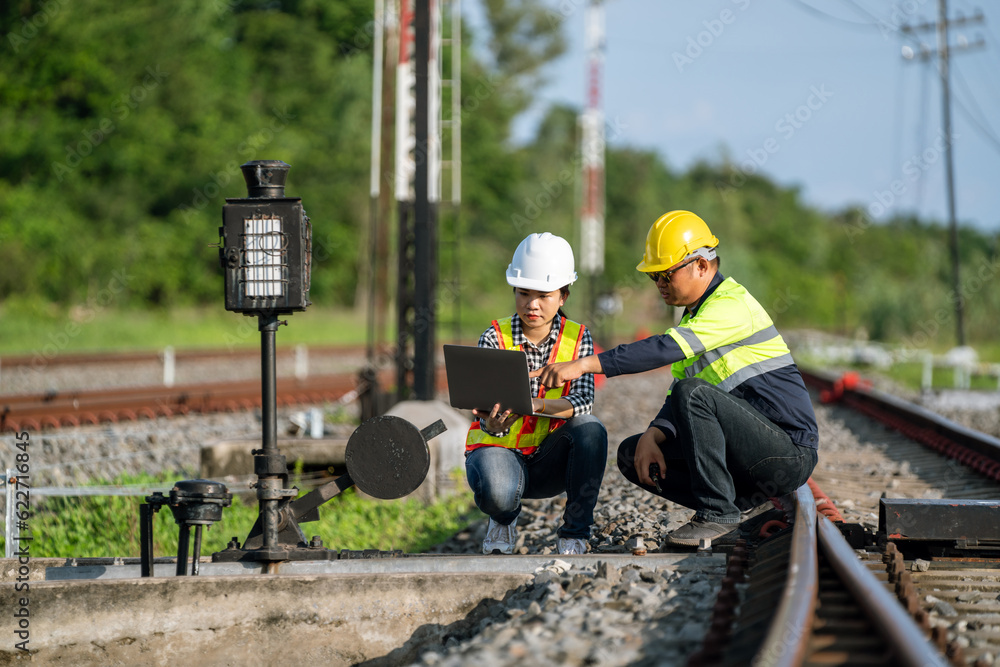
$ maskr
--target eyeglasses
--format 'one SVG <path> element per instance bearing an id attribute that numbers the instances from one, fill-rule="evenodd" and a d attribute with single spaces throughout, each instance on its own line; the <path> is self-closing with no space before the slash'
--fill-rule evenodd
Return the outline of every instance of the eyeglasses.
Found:
<path id="1" fill-rule="evenodd" d="M 675 268 L 666 271 L 650 272 L 646 273 L 655 283 L 662 277 L 665 283 L 669 284 L 674 273 L 698 260 L 700 257 L 695 257 Z"/>

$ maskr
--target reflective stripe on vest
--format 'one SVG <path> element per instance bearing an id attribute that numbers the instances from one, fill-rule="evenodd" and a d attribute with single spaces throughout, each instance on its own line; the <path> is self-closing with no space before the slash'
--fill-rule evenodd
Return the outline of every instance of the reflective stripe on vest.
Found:
<path id="1" fill-rule="evenodd" d="M 685 360 L 672 364 L 672 374 L 679 379 L 698 377 L 728 392 L 747 380 L 793 363 L 789 350 L 765 310 L 747 290 L 731 278 L 726 278 L 705 301 L 694 316 L 686 313 L 677 327 L 668 330 L 666 334 L 676 341 L 686 356 Z"/>
<path id="2" fill-rule="evenodd" d="M 502 437 L 493 436 L 483 431 L 479 419 L 474 419 L 467 434 L 466 450 L 470 451 L 483 446 L 496 446 L 517 449 L 528 455 L 552 432 L 564 424 L 566 420 L 555 418 L 549 418 L 527 415 L 521 417 L 512 424 L 507 435 Z M 546 364 L 573 360 L 578 357 L 580 345 L 585 327 L 581 324 L 562 317 L 560 332 Z M 513 345 L 512 326 L 512 317 L 493 321 L 492 325 L 496 332 L 501 349 L 522 350 L 522 345 Z M 568 382 L 562 387 L 550 388 L 543 392 L 540 386 L 538 397 L 548 399 L 555 399 L 569 394 L 572 382 Z"/>

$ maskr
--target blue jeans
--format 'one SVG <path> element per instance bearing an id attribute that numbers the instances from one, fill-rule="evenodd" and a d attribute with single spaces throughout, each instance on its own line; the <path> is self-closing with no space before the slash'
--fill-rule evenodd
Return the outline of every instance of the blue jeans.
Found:
<path id="1" fill-rule="evenodd" d="M 601 421 L 592 415 L 579 415 L 570 419 L 561 427 L 548 435 L 531 455 L 525 456 L 511 449 L 495 446 L 480 447 L 468 453 L 466 459 L 467 476 L 477 507 L 498 523 L 508 526 L 521 512 L 521 498 L 549 498 L 566 491 L 567 499 L 562 525 L 557 532 L 560 537 L 587 539 L 594 521 L 593 514 L 607 462 L 607 432 Z"/>
<path id="2" fill-rule="evenodd" d="M 739 523 L 741 511 L 755 507 L 770 498 L 790 493 L 806 482 L 817 462 L 817 450 L 794 444 L 788 434 L 743 400 L 700 379 L 693 378 L 677 381 L 670 395 L 671 409 L 678 434 L 659 445 L 666 461 L 666 470 L 661 472 L 661 496 L 696 511 L 695 518 L 720 523 Z M 618 467 L 628 480 L 655 494 L 655 487 L 639 483 L 634 464 L 634 454 L 640 434 L 623 440 L 618 450 Z"/>

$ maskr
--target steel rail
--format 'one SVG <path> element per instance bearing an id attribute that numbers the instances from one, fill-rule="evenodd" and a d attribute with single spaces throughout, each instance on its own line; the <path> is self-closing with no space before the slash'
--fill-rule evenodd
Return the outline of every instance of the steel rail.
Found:
<path id="1" fill-rule="evenodd" d="M 123 388 L 90 392 L 76 390 L 29 396 L 0 396 L 0 432 L 94 424 L 198 412 L 232 412 L 260 407 L 260 380 L 226 383 L 201 383 L 170 388 L 158 387 Z M 281 378 L 277 384 L 279 405 L 352 399 L 352 393 L 365 389 L 355 373 L 341 373 L 298 380 L 293 378 Z M 382 382 L 387 383 L 391 379 L 388 370 L 379 375 Z M 438 387 L 445 387 L 443 369 L 438 376 Z"/>
<path id="2" fill-rule="evenodd" d="M 777 611 L 759 651 L 754 659 L 753 664 L 760 667 L 794 667 L 801 664 L 805 653 L 814 620 L 818 591 L 818 558 L 816 542 L 817 510 L 813 494 L 808 485 L 803 485 L 796 492 L 796 505 L 788 576 Z"/>
<path id="3" fill-rule="evenodd" d="M 151 419 L 191 413 L 234 412 L 258 408 L 261 403 L 261 387 L 259 379 L 226 383 L 201 383 L 167 388 L 159 386 L 89 391 L 74 390 L 31 395 L 0 396 L 0 432 L 18 431 L 22 429 L 36 430 L 107 422 L 132 421 L 141 418 Z M 352 372 L 310 377 L 305 379 L 283 378 L 277 380 L 277 403 L 282 406 L 330 401 L 351 402 L 366 389 L 367 383 Z M 447 387 L 444 369 L 438 368 L 435 387 L 440 391 Z M 388 386 L 392 379 L 390 370 L 379 372 L 378 378 L 382 386 Z"/>
<path id="4" fill-rule="evenodd" d="M 755 667 L 794 667 L 803 663 L 807 656 L 814 625 L 819 595 L 819 551 L 881 635 L 902 666 L 909 667 L 930 667 L 948 664 L 906 611 L 864 565 L 833 523 L 817 512 L 813 493 L 807 484 L 796 490 L 796 508 L 787 578 L 777 610 L 764 639 L 752 662 Z"/>
<path id="5" fill-rule="evenodd" d="M 947 667 L 948 663 L 930 642 L 907 612 L 868 568 L 864 565 L 833 523 L 824 517 L 820 517 L 817 529 L 819 543 L 829 564 L 882 635 L 901 664 L 907 667 Z"/>
<path id="6" fill-rule="evenodd" d="M 155 362 L 162 362 L 163 350 L 146 350 L 144 351 L 112 352 L 103 351 L 68 353 L 63 353 L 47 356 L 38 353 L 1 356 L 4 371 L 24 367 L 50 367 L 57 366 Z M 200 349 L 176 349 L 175 362 L 219 360 L 254 360 L 260 357 L 260 349 L 248 346 L 234 349 L 223 348 L 217 349 L 208 348 Z M 308 352 L 312 355 L 364 356 L 365 348 L 354 345 L 307 345 Z M 279 358 L 295 356 L 297 346 L 293 345 L 278 347 L 277 354 Z"/>
<path id="7" fill-rule="evenodd" d="M 90 390 L 76 389 L 0 396 L 0 411 L 54 410 L 70 406 L 100 406 L 105 403 L 115 404 L 125 402 L 172 401 L 171 397 L 188 397 L 193 398 L 205 396 L 221 397 L 259 392 L 260 379 L 194 383 L 167 387 L 159 385 Z M 319 375 L 301 380 L 294 378 L 283 378 L 279 381 L 290 391 L 297 389 L 309 390 L 346 387 L 350 390 L 356 379 L 356 374 L 342 373 L 330 375 Z"/>
<path id="8" fill-rule="evenodd" d="M 843 382 L 831 374 L 813 370 L 801 370 L 803 378 L 808 385 L 830 391 L 828 402 L 843 401 L 847 406 L 899 431 L 908 437 L 993 479 L 1000 480 L 1000 439 L 971 429 L 902 399 L 872 388 L 856 387 L 845 387 Z"/>

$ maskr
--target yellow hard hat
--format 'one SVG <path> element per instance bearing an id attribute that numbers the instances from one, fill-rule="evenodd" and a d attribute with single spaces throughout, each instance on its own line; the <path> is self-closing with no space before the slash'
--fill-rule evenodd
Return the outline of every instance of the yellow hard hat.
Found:
<path id="1" fill-rule="evenodd" d="M 664 214 L 655 221 L 647 234 L 643 259 L 637 266 L 638 271 L 649 272 L 667 270 L 701 247 L 715 248 L 719 244 L 719 240 L 713 234 L 705 222 L 696 214 L 682 210 L 676 210 Z"/>

